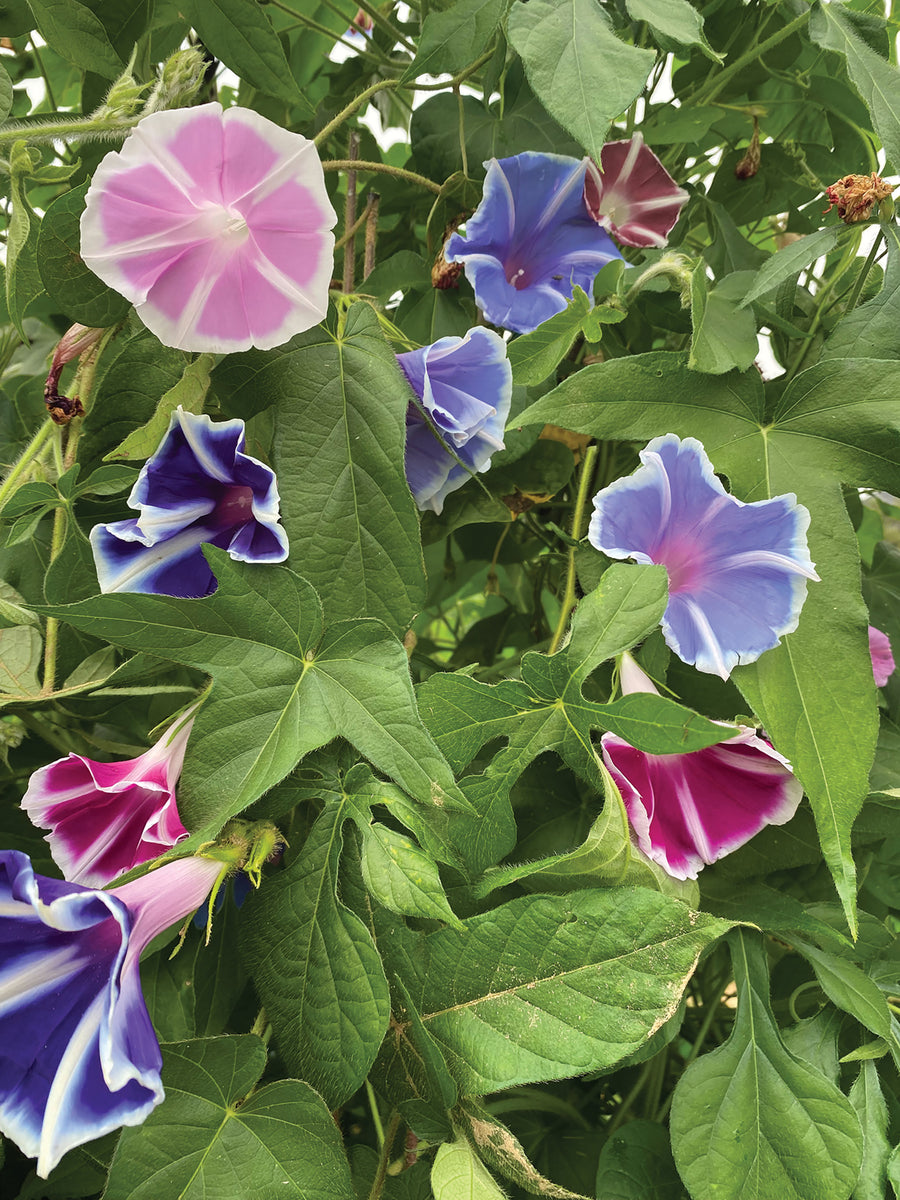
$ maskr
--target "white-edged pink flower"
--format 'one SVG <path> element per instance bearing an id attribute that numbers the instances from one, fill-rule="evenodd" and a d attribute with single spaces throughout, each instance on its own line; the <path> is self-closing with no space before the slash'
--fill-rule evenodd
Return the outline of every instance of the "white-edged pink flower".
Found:
<path id="1" fill-rule="evenodd" d="M 168 851 L 187 834 L 176 807 L 175 786 L 180 775 L 196 706 L 179 716 L 153 747 L 137 758 L 114 763 L 100 763 L 74 753 L 33 773 L 21 805 L 35 824 L 51 831 L 46 838 L 54 859 L 68 881 L 101 888 L 129 870 Z"/>
<path id="2" fill-rule="evenodd" d="M 620 242 L 634 247 L 664 246 L 683 206 L 689 197 L 687 192 L 676 184 L 655 154 L 644 145 L 642 134 L 636 133 L 629 139 L 604 143 L 600 155 L 600 166 L 590 160 L 585 177 L 584 199 L 591 216 Z"/>
<path id="3" fill-rule="evenodd" d="M 896 666 L 889 637 L 883 632 L 872 626 L 868 626 L 868 639 L 874 679 L 877 687 L 884 687 L 895 670 Z"/>
<path id="4" fill-rule="evenodd" d="M 698 870 L 739 848 L 768 824 L 783 825 L 795 814 L 804 789 L 792 774 L 789 763 L 751 728 L 739 726 L 740 734 L 721 743 L 688 754 L 652 755 L 642 752 L 611 732 L 602 736 L 602 757 L 619 789 L 639 848 L 671 876 L 679 879 L 696 878 Z M 621 680 L 623 693 L 658 691 L 629 654 L 622 655 Z"/>
<path id="5" fill-rule="evenodd" d="M 132 302 L 144 323 L 165 345 L 191 351 L 226 353 L 255 347 L 268 350 L 318 323 L 325 315 L 333 266 L 333 227 L 337 219 L 326 192 L 322 168 L 313 142 L 283 129 L 252 110 L 212 103 L 193 108 L 161 111 L 143 118 L 127 137 L 121 150 L 107 155 L 96 169 L 81 220 L 81 256 L 93 273 Z"/>

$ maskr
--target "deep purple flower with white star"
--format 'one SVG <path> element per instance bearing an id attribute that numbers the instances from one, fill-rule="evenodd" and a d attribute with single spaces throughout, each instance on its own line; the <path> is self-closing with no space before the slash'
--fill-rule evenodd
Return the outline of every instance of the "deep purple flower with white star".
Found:
<path id="1" fill-rule="evenodd" d="M 139 961 L 142 951 L 155 937 L 202 905 L 224 864 L 201 856 L 174 862 L 108 893 L 36 875 L 26 855 L 16 851 L 0 851 L 0 1130 L 37 1162 L 36 1171 L 44 1179 L 67 1151 L 124 1125 L 139 1125 L 165 1096 L 160 1078 L 161 1054 L 141 991 Z"/>
<path id="2" fill-rule="evenodd" d="M 670 233 L 689 194 L 677 185 L 654 153 L 644 144 L 642 134 L 636 133 L 631 139 L 608 142 L 601 148 L 599 168 L 594 162 L 589 162 L 586 173 L 584 197 L 588 209 L 598 224 L 610 231 L 619 242 L 632 246 L 665 246 Z"/>
<path id="3" fill-rule="evenodd" d="M 287 535 L 279 523 L 279 496 L 274 473 L 267 465 L 244 453 L 244 421 L 237 419 L 221 422 L 177 408 L 158 451 L 145 463 L 127 501 L 140 515 L 136 518 L 93 527 L 91 542 L 102 592 L 139 592 L 184 597 L 202 597 L 216 590 L 216 582 L 200 547 L 209 543 L 226 550 L 233 560 L 248 563 L 278 563 L 288 555 Z"/>
<path id="4" fill-rule="evenodd" d="M 104 764 L 73 753 L 33 772 L 21 805 L 36 826 L 51 830 L 47 838 L 53 858 L 67 880 L 101 888 L 129 870 L 166 852 L 187 834 L 176 805 L 175 786 L 180 774 L 193 721 L 192 710 L 181 715 L 150 750 L 134 759 Z"/>
<path id="5" fill-rule="evenodd" d="M 462 262 L 480 308 L 491 323 L 516 332 L 531 332 L 552 316 L 564 310 L 578 284 L 590 297 L 597 272 L 610 261 L 621 256 L 607 233 L 591 217 L 584 200 L 584 183 L 588 160 L 527 151 L 516 156 L 487 162 L 482 202 L 466 223 L 466 236 L 454 232 L 444 247 L 447 262 Z"/>
<path id="6" fill-rule="evenodd" d="M 511 403 L 512 373 L 504 340 L 494 332 L 478 326 L 462 337 L 449 336 L 421 349 L 398 355 L 398 362 L 427 414 L 452 454 L 441 444 L 418 407 L 410 403 L 407 416 L 406 476 L 419 509 L 441 513 L 446 496 L 464 485 L 474 472 L 487 471 L 493 453 L 504 448 L 503 434 Z"/>
<path id="7" fill-rule="evenodd" d="M 740 726 L 738 735 L 725 741 L 692 753 L 660 756 L 644 753 L 611 732 L 602 736 L 602 757 L 619 789 L 639 848 L 675 879 L 696 878 L 699 870 L 737 849 L 769 824 L 780 825 L 792 819 L 804 791 L 790 770 L 789 763 L 751 728 Z M 623 693 L 656 692 L 655 686 L 627 653 L 622 657 L 621 676 Z"/>
<path id="8" fill-rule="evenodd" d="M 629 477 L 615 481 L 596 495 L 588 536 L 591 543 L 610 557 L 665 565 L 668 574 L 669 602 L 661 623 L 666 642 L 683 661 L 726 679 L 735 665 L 752 663 L 797 627 L 809 580 L 819 580 L 807 548 L 808 513 L 792 493 L 746 504 L 724 491 L 699 440 L 669 434 L 653 439 L 640 454 L 642 465 Z"/>
<path id="9" fill-rule="evenodd" d="M 884 632 L 872 626 L 868 626 L 868 639 L 874 679 L 877 687 L 884 687 L 895 670 L 896 666 L 889 638 Z"/>

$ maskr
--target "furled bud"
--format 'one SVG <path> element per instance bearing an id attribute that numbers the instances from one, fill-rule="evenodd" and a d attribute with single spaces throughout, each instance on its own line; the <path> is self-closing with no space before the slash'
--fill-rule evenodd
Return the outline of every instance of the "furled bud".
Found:
<path id="1" fill-rule="evenodd" d="M 873 171 L 870 175 L 849 174 L 838 180 L 827 188 L 825 194 L 830 203 L 828 208 L 823 211 L 823 216 L 836 207 L 840 219 L 849 224 L 860 222 L 869 218 L 875 205 L 890 197 L 895 186 L 887 183 Z"/>
<path id="2" fill-rule="evenodd" d="M 735 177 L 742 180 L 754 177 L 758 172 L 761 158 L 760 145 L 760 134 L 758 117 L 753 116 L 753 130 L 750 143 L 747 150 L 741 160 L 735 165 L 734 172 Z"/>
<path id="3" fill-rule="evenodd" d="M 144 115 L 161 110 L 188 107 L 197 95 L 203 84 L 208 64 L 203 52 L 195 46 L 178 50 L 170 56 L 162 66 L 158 80 L 144 108 Z"/>

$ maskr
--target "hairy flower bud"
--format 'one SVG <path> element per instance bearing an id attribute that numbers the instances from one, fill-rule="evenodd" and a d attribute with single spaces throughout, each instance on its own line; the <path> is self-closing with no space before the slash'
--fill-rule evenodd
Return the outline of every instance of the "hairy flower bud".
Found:
<path id="1" fill-rule="evenodd" d="M 158 80 L 144 108 L 144 115 L 161 110 L 188 107 L 197 95 L 203 84 L 208 64 L 202 50 L 195 46 L 175 51 L 162 66 Z"/>

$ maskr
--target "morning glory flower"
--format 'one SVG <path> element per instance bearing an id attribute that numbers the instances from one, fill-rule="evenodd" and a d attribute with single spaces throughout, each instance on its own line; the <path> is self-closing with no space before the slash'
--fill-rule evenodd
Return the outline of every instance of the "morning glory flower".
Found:
<path id="1" fill-rule="evenodd" d="M 52 831 L 46 839 L 65 879 L 92 887 L 103 887 L 127 871 L 164 853 L 187 835 L 176 806 L 175 785 L 180 775 L 196 706 L 176 719 L 152 748 L 135 759 L 111 763 L 97 762 L 73 753 L 33 772 L 21 804 L 35 825 Z"/>
<path id="2" fill-rule="evenodd" d="M 884 687 L 896 668 L 890 641 L 886 634 L 874 627 L 868 625 L 868 639 L 874 679 L 877 687 Z"/>
<path id="3" fill-rule="evenodd" d="M 94 174 L 81 221 L 81 257 L 94 273 L 133 303 L 144 324 L 166 345 L 192 351 L 226 353 L 251 348 L 270 349 L 318 323 L 326 313 L 333 261 L 335 213 L 327 197 L 322 168 L 313 142 L 287 131 L 250 109 L 212 104 L 157 112 L 143 118 L 127 137 L 121 150 L 106 155 Z"/>
<path id="4" fill-rule="evenodd" d="M 738 848 L 769 824 L 780 825 L 792 819 L 804 791 L 791 772 L 789 763 L 750 727 L 738 726 L 740 733 L 721 743 L 691 753 L 660 756 L 643 753 L 613 733 L 605 733 L 601 739 L 603 759 L 621 794 L 639 848 L 669 874 L 679 879 L 696 878 L 698 871 Z M 656 692 L 654 685 L 628 654 L 622 656 L 621 679 L 623 693 Z"/>
<path id="5" fill-rule="evenodd" d="M 503 433 L 511 404 L 512 373 L 503 338 L 483 326 L 469 330 L 464 337 L 447 336 L 424 348 L 396 356 L 401 367 L 432 422 L 459 462 L 441 444 L 418 407 L 411 403 L 407 416 L 406 478 L 419 508 L 441 513 L 446 496 L 464 485 L 473 473 L 487 471 L 493 453 L 504 448 Z"/>
<path id="6" fill-rule="evenodd" d="M 610 260 L 621 257 L 607 233 L 598 227 L 585 206 L 584 189 L 588 160 L 527 151 L 516 156 L 487 162 L 482 202 L 466 223 L 466 234 L 453 233 L 444 247 L 448 263 L 462 262 L 480 308 L 491 323 L 516 332 L 529 332 L 566 307 L 577 284 L 590 296 L 596 274 Z"/>
<path id="7" fill-rule="evenodd" d="M 279 522 L 279 497 L 274 472 L 263 463 L 244 453 L 244 421 L 237 419 L 214 423 L 208 416 L 192 414 L 177 408 L 162 443 L 142 469 L 128 499 L 128 505 L 140 513 L 139 517 L 93 527 L 90 538 L 102 592 L 127 591 L 200 598 L 214 591 L 217 583 L 200 549 L 205 542 L 227 550 L 233 560 L 250 563 L 281 563 L 288 555 L 287 537 Z"/>
<path id="8" fill-rule="evenodd" d="M 165 1096 L 160 1078 L 161 1054 L 141 991 L 138 963 L 142 951 L 156 936 L 197 909 L 223 870 L 223 863 L 204 857 L 182 859 L 108 893 L 36 875 L 26 855 L 16 851 L 0 851 L 0 1130 L 37 1162 L 36 1173 L 44 1179 L 67 1151 L 123 1125 L 139 1125 Z"/>
<path id="9" fill-rule="evenodd" d="M 612 233 L 619 242 L 632 246 L 665 246 L 669 233 L 676 223 L 681 209 L 689 197 L 686 191 L 678 186 L 657 157 L 644 143 L 641 133 L 637 133 L 630 139 L 605 143 L 601 151 L 599 168 L 592 160 L 588 164 L 585 179 L 584 199 L 588 209 L 598 224 Z"/>
<path id="10" fill-rule="evenodd" d="M 634 558 L 638 563 L 662 563 L 668 572 L 669 602 L 661 623 L 666 642 L 683 661 L 726 679 L 735 665 L 752 663 L 797 627 L 809 580 L 819 580 L 807 549 L 808 511 L 790 494 L 746 504 L 725 492 L 700 441 L 669 434 L 653 439 L 639 455 L 643 464 L 628 478 L 618 480 L 596 494 L 588 538 L 595 547 L 614 559 Z"/>

